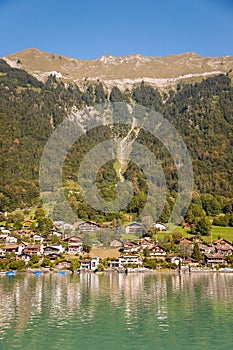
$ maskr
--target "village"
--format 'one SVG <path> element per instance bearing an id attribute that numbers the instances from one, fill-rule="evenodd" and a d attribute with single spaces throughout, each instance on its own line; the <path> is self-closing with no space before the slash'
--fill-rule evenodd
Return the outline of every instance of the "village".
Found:
<path id="1" fill-rule="evenodd" d="M 233 243 L 221 238 L 210 243 L 205 243 L 199 235 L 190 235 L 189 239 L 177 232 L 171 233 L 166 240 L 158 239 L 159 233 L 166 232 L 167 228 L 164 223 L 153 223 L 153 236 L 147 235 L 141 223 L 133 222 L 123 227 L 128 237 L 133 236 L 124 241 L 120 238 L 113 238 L 107 246 L 98 242 L 88 247 L 85 240 L 85 234 L 94 234 L 102 229 L 99 225 L 90 221 L 80 222 L 75 230 L 71 225 L 62 221 L 54 222 L 50 231 L 45 235 L 41 235 L 32 229 L 33 221 L 25 220 L 20 230 L 0 226 L 0 271 L 32 271 L 36 270 L 45 271 L 84 271 L 101 273 L 105 271 L 130 272 L 167 271 L 165 270 L 182 272 L 189 271 L 232 271 L 233 257 Z"/>

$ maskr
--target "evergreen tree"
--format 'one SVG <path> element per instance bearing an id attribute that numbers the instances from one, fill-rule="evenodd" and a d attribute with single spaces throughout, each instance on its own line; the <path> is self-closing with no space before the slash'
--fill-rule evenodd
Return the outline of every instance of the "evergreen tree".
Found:
<path id="1" fill-rule="evenodd" d="M 195 243 L 194 246 L 193 251 L 191 257 L 196 260 L 198 261 L 202 260 L 202 255 L 201 255 L 198 243 Z"/>

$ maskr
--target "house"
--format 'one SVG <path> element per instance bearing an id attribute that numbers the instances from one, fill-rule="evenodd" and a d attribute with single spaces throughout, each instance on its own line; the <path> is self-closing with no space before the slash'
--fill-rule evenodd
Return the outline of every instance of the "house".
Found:
<path id="1" fill-rule="evenodd" d="M 15 253 L 17 255 L 22 253 L 23 247 L 21 244 L 8 244 L 10 245 L 6 245 L 2 246 L 0 254 L 3 256 L 4 256 L 9 253 L 10 254 Z"/>
<path id="2" fill-rule="evenodd" d="M 138 243 L 142 248 L 143 249 L 147 248 L 151 249 L 149 248 L 153 247 L 154 244 L 149 237 L 147 239 L 146 237 L 144 238 L 139 240 Z"/>
<path id="3" fill-rule="evenodd" d="M 5 243 L 8 244 L 14 244 L 18 242 L 18 239 L 16 237 L 12 236 L 7 236 L 5 240 Z"/>
<path id="4" fill-rule="evenodd" d="M 141 234 L 143 231 L 143 225 L 139 223 L 135 222 L 130 224 L 129 224 L 125 226 L 125 229 L 126 233 L 135 234 Z"/>
<path id="5" fill-rule="evenodd" d="M 42 255 L 43 253 L 43 245 L 39 244 L 29 244 L 23 249 L 23 253 L 31 255 L 37 254 L 35 255 Z"/>
<path id="6" fill-rule="evenodd" d="M 195 236 L 190 237 L 190 241 L 193 242 L 198 243 L 202 241 L 201 237 L 197 235 L 193 235 Z"/>
<path id="7" fill-rule="evenodd" d="M 100 259 L 98 258 L 100 257 L 93 257 L 91 260 L 90 268 L 91 270 L 95 270 L 98 269 Z"/>
<path id="8" fill-rule="evenodd" d="M 23 223 L 23 228 L 29 228 L 35 223 L 33 221 L 29 220 L 25 221 Z"/>
<path id="9" fill-rule="evenodd" d="M 36 233 L 32 230 L 29 230 L 26 229 L 22 230 L 18 230 L 17 233 L 18 234 L 23 238 L 24 237 L 29 237 L 29 238 L 35 234 Z"/>
<path id="10" fill-rule="evenodd" d="M 150 256 L 153 257 L 165 257 L 166 255 L 166 253 L 163 248 L 162 248 L 158 246 L 155 245 L 149 249 L 150 253 Z"/>
<path id="11" fill-rule="evenodd" d="M 118 260 L 110 261 L 109 263 L 109 267 L 112 268 L 122 268 L 123 266 L 119 260 L 118 258 Z"/>
<path id="12" fill-rule="evenodd" d="M 16 258 L 16 260 L 21 260 L 26 262 L 26 263 L 30 261 L 30 255 L 29 254 L 21 253 L 22 254 L 18 254 Z"/>
<path id="13" fill-rule="evenodd" d="M 125 253 L 130 253 L 137 252 L 141 250 L 141 248 L 139 244 L 133 241 L 127 241 L 120 250 L 124 252 Z"/>
<path id="14" fill-rule="evenodd" d="M 58 256 L 63 253 L 64 249 L 62 245 L 49 245 L 45 247 L 43 253 L 45 256 L 49 256 L 55 254 Z"/>
<path id="15" fill-rule="evenodd" d="M 119 239 L 115 239 L 110 242 L 110 247 L 113 248 L 119 248 L 123 246 L 123 245 L 122 241 L 118 240 Z"/>
<path id="16" fill-rule="evenodd" d="M 31 237 L 31 240 L 35 241 L 33 242 L 38 242 L 42 243 L 44 239 L 41 235 L 35 234 L 35 235 Z"/>
<path id="17" fill-rule="evenodd" d="M 89 270 L 91 265 L 91 259 L 83 259 L 81 262 L 80 269 L 83 270 Z"/>
<path id="18" fill-rule="evenodd" d="M 6 227 L 1 227 L 0 230 L 0 236 L 3 235 L 4 235 L 8 236 L 10 233 L 11 232 L 7 229 L 4 228 Z"/>
<path id="19" fill-rule="evenodd" d="M 200 252 L 202 255 L 206 254 L 210 254 L 214 252 L 213 249 L 213 247 L 209 245 L 201 244 L 199 244 L 199 248 Z"/>
<path id="20" fill-rule="evenodd" d="M 132 254 L 127 254 L 119 258 L 119 264 L 123 266 L 129 264 L 142 265 L 141 259 L 136 255 Z"/>
<path id="21" fill-rule="evenodd" d="M 172 256 L 168 256 L 166 259 L 167 262 L 175 264 L 178 266 L 180 263 L 181 261 L 182 263 L 183 259 L 177 256 L 171 255 Z"/>
<path id="22" fill-rule="evenodd" d="M 55 230 L 50 230 L 49 233 L 51 235 L 53 235 L 59 238 L 62 238 L 63 234 L 62 232 Z"/>
<path id="23" fill-rule="evenodd" d="M 90 221 L 85 221 L 87 222 L 80 223 L 78 226 L 78 230 L 84 232 L 94 232 L 99 230 L 100 228 L 100 226 L 99 225 L 94 223 Z"/>
<path id="24" fill-rule="evenodd" d="M 2 232 L 4 231 L 0 231 L 0 240 L 5 240 L 7 238 L 9 234 L 7 233 Z M 10 231 L 9 232 L 10 234 Z"/>
<path id="25" fill-rule="evenodd" d="M 181 238 L 179 241 L 179 245 L 181 245 L 189 247 L 190 250 L 191 248 L 191 251 L 194 247 L 193 241 L 192 243 L 189 239 L 185 238 Z"/>
<path id="26" fill-rule="evenodd" d="M 99 259 L 100 261 L 99 257 L 94 257 L 91 259 L 83 259 L 81 262 L 81 264 L 80 269 L 83 270 L 90 270 L 94 271 L 94 270 L 98 269 L 99 263 Z"/>
<path id="27" fill-rule="evenodd" d="M 223 256 L 231 256 L 232 254 L 233 248 L 232 244 L 228 241 L 224 239 L 220 239 L 214 242 L 213 241 L 213 245 L 215 252 L 215 253 L 219 254 Z"/>
<path id="28" fill-rule="evenodd" d="M 64 221 L 54 221 L 52 226 L 55 228 L 59 228 L 62 229 L 63 227 Z"/>
<path id="29" fill-rule="evenodd" d="M 83 249 L 83 245 L 82 240 L 81 238 L 75 235 L 72 236 L 67 238 L 63 241 L 67 241 L 68 243 L 68 253 L 71 254 L 81 253 Z"/>
<path id="30" fill-rule="evenodd" d="M 214 253 L 216 254 L 204 254 L 204 262 L 207 264 L 223 264 L 224 262 L 224 258 L 220 254 Z"/>
<path id="31" fill-rule="evenodd" d="M 161 223 L 157 223 L 153 224 L 153 227 L 159 231 L 166 231 L 167 229 L 165 225 Z"/>
<path id="32" fill-rule="evenodd" d="M 188 223 L 184 223 L 183 226 L 184 229 L 190 229 L 191 227 L 192 226 Z"/>
<path id="33" fill-rule="evenodd" d="M 192 258 L 188 258 L 184 260 L 184 264 L 194 267 L 197 267 L 199 263 L 198 261 Z"/>

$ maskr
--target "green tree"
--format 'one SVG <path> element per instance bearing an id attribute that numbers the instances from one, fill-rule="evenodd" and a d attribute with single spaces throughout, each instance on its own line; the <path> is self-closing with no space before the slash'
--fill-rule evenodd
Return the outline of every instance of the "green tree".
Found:
<path id="1" fill-rule="evenodd" d="M 194 245 L 193 251 L 191 257 L 196 260 L 198 261 L 202 260 L 202 256 L 200 251 L 198 243 L 196 242 Z"/>
<path id="2" fill-rule="evenodd" d="M 210 220 L 206 217 L 201 217 L 198 222 L 197 222 L 195 226 L 192 227 L 191 232 L 195 234 L 199 234 L 205 236 L 209 236 L 211 231 L 211 224 Z"/>

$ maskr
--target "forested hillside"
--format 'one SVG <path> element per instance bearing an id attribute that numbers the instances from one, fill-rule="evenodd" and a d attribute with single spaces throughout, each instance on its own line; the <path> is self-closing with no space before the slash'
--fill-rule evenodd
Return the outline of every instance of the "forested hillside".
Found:
<path id="1" fill-rule="evenodd" d="M 215 216 L 224 211 L 232 212 L 232 205 L 229 211 L 231 200 L 233 196 L 233 179 L 232 175 L 233 163 L 232 147 L 233 143 L 233 89 L 230 78 L 226 75 L 221 75 L 206 79 L 199 83 L 181 85 L 167 93 L 162 93 L 142 82 L 139 86 L 135 86 L 132 91 L 126 90 L 123 94 L 116 86 L 108 93 L 100 82 L 92 85 L 87 84 L 86 89 L 81 91 L 78 86 L 73 83 L 65 86 L 63 82 L 58 80 L 53 76 L 49 77 L 46 83 L 40 82 L 24 71 L 8 66 L 4 60 L 0 60 L 0 174 L 1 178 L 0 191 L 0 211 L 10 210 L 40 202 L 38 184 L 40 159 L 46 142 L 53 131 L 70 113 L 73 105 L 78 109 L 98 103 L 123 101 L 141 104 L 158 111 L 173 124 L 182 136 L 192 158 L 194 171 L 195 188 L 193 201 L 204 209 L 207 215 Z M 84 155 L 97 141 L 96 137 L 102 140 L 114 132 L 106 128 L 80 138 L 79 144 L 75 144 L 70 152 L 64 165 L 64 185 L 70 201 L 75 209 L 83 219 L 100 220 L 111 220 L 114 216 L 97 213 L 85 203 L 77 192 L 71 195 L 69 189 L 75 188 L 76 184 L 78 166 Z M 149 134 L 141 130 L 137 140 L 152 151 L 161 162 L 166 178 L 169 190 L 164 212 L 161 218 L 165 222 L 176 196 L 177 177 L 172 160 L 164 147 Z M 146 201 L 147 185 L 143 174 L 134 163 L 129 163 L 123 174 L 126 179 L 130 179 L 133 183 L 134 189 L 134 196 L 132 201 L 124 211 L 129 214 L 138 214 Z M 116 164 L 109 162 L 101 170 L 98 175 L 99 188 L 105 198 L 109 200 L 114 198 L 114 185 L 117 180 Z M 91 141 L 93 136 L 95 141 Z"/>

